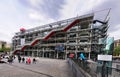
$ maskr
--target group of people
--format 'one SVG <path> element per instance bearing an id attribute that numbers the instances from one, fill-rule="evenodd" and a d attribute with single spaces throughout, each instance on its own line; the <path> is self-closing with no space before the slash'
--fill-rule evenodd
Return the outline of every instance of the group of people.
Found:
<path id="1" fill-rule="evenodd" d="M 18 58 L 18 62 L 21 63 L 32 64 L 30 63 L 36 64 L 37 59 L 36 61 L 35 56 L 31 61 L 31 58 L 29 56 L 28 58 L 22 57 L 19 55 L 18 56 L 12 55 L 9 56 L 1 55 L 0 56 L 0 62 L 3 62 L 1 60 L 3 59 L 7 59 L 7 62 L 10 64 L 12 64 L 16 58 L 17 56 Z"/>
<path id="2" fill-rule="evenodd" d="M 78 59 L 85 61 L 86 59 L 85 55 L 82 53 L 81 53 L 78 55 Z M 75 58 L 77 56 L 73 53 L 70 53 L 69 56 L 69 58 Z"/>
<path id="3" fill-rule="evenodd" d="M 12 56 L 7 57 L 9 63 L 12 64 L 14 60 L 16 57 L 14 55 L 10 55 Z"/>
<path id="4" fill-rule="evenodd" d="M 30 58 L 26 58 L 26 61 L 24 57 L 21 58 L 21 56 L 18 56 L 18 61 L 20 64 L 21 60 L 23 64 L 24 63 L 26 62 L 26 64 L 31 64 L 31 62 L 35 64 L 36 64 L 36 60 L 37 59 L 33 58 L 32 62 Z"/>

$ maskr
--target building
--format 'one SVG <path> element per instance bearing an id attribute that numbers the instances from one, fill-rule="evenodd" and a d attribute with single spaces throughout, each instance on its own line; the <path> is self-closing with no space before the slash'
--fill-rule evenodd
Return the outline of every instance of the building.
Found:
<path id="1" fill-rule="evenodd" d="M 11 48 L 11 44 L 4 41 L 0 41 L 0 48 Z"/>
<path id="2" fill-rule="evenodd" d="M 15 33 L 14 37 L 12 39 L 12 48 L 14 52 L 12 53 L 16 54 L 20 54 L 28 56 L 37 56 L 41 57 L 58 58 L 63 58 L 67 57 L 68 54 L 72 53 L 76 54 L 76 56 L 77 58 L 78 54 L 82 52 L 86 54 L 86 56 L 90 57 L 91 52 L 93 52 L 98 53 L 102 51 L 102 49 L 106 46 L 104 45 L 106 44 L 102 43 L 100 45 L 99 40 L 104 39 L 105 41 L 106 37 L 107 27 L 107 22 L 103 22 L 96 19 L 94 13 L 90 13 L 92 14 L 82 15 L 84 16 L 79 16 L 72 18 L 56 22 L 44 25 L 30 29 L 27 30 L 23 28 L 20 29 L 20 32 Z M 95 23 L 99 23 L 99 25 L 97 24 Z"/>
<path id="3" fill-rule="evenodd" d="M 117 48 L 115 47 L 120 46 L 120 39 L 116 40 L 114 42 L 114 48 Z"/>
<path id="4" fill-rule="evenodd" d="M 11 48 L 11 43 L 7 43 L 5 47 L 7 48 Z"/>
<path id="5" fill-rule="evenodd" d="M 0 52 L 1 50 L 0 54 L 1 53 L 4 51 L 11 51 L 9 50 L 2 50 L 5 48 L 9 48 L 7 49 L 11 48 L 11 44 L 4 41 L 0 41 Z"/>
<path id="6" fill-rule="evenodd" d="M 0 48 L 2 48 L 6 47 L 6 44 L 8 44 L 4 41 L 0 41 Z"/>

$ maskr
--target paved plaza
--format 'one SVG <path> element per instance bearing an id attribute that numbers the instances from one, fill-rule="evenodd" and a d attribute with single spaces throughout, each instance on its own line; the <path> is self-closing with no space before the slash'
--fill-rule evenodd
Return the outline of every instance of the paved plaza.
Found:
<path id="1" fill-rule="evenodd" d="M 15 60 L 13 64 L 8 64 L 10 63 L 4 64 L 0 64 L 0 77 L 74 77 L 72 72 L 69 66 L 69 65 L 66 60 L 49 59 L 41 58 L 37 58 L 37 63 L 35 64 L 30 64 L 30 65 L 23 63 L 18 63 L 17 59 Z"/>

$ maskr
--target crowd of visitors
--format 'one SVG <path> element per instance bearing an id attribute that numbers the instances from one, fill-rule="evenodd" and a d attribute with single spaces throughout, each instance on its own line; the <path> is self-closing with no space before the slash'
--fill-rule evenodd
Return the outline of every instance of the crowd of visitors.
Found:
<path id="1" fill-rule="evenodd" d="M 36 58 L 30 58 L 30 57 L 22 57 L 22 56 L 18 55 L 19 56 L 11 55 L 11 56 L 7 56 L 7 57 L 3 56 L 2 57 L 0 56 L 0 62 L 2 59 L 6 59 L 9 64 L 11 64 L 14 63 L 15 58 L 16 60 L 18 60 L 19 63 L 26 63 L 26 64 L 31 64 L 31 63 L 36 64 L 36 61 L 37 61 Z M 33 59 L 31 60 L 31 59 Z M 17 58 L 17 59 L 16 58 Z"/>
<path id="2" fill-rule="evenodd" d="M 22 57 L 20 56 L 18 56 L 18 61 L 19 63 L 23 62 L 21 63 L 31 64 L 31 62 L 34 63 L 32 64 L 36 64 L 36 60 L 37 61 L 34 57 L 32 60 L 32 62 L 31 59 L 30 57 L 29 57 L 25 59 L 25 57 L 20 58 Z"/>

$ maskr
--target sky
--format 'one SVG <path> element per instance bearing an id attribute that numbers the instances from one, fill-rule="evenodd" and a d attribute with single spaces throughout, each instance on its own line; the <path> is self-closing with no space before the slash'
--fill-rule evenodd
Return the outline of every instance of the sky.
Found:
<path id="1" fill-rule="evenodd" d="M 103 16 L 106 15 L 106 10 L 107 12 L 110 7 L 111 9 L 109 16 L 110 18 L 109 23 L 109 27 L 110 25 L 108 32 L 109 37 L 114 37 L 115 40 L 120 39 L 120 10 L 119 6 L 120 8 L 119 2 L 120 4 L 120 0 L 1 0 L 0 3 L 0 40 L 5 41 L 11 43 L 12 41 L 12 37 L 13 37 L 15 33 L 20 31 L 20 28 L 23 28 L 28 29 L 43 25 L 44 24 L 46 24 L 61 20 L 67 19 L 69 18 L 78 16 L 94 12 L 97 14 L 95 15 L 99 15 L 103 14 Z"/>

